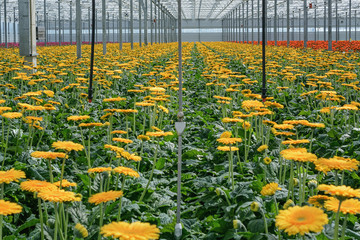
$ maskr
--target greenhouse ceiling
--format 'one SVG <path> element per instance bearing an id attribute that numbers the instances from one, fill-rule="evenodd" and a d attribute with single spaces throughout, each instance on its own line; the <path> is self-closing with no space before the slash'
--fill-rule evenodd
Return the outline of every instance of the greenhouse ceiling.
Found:
<path id="1" fill-rule="evenodd" d="M 258 0 L 182 0 L 182 18 L 186 20 L 203 19 L 223 19 L 231 10 L 240 6 L 248 4 L 249 14 L 251 18 L 252 6 L 255 19 L 258 15 L 257 10 Z M 309 8 L 308 14 L 309 18 L 313 18 L 315 14 L 315 8 L 317 17 L 322 17 L 324 13 L 324 0 L 308 0 L 308 7 L 311 2 L 313 8 Z M 60 0 L 60 5 L 61 19 L 68 20 L 70 13 L 70 7 L 72 4 L 73 12 L 73 18 L 75 18 L 75 0 Z M 8 20 L 13 21 L 13 11 L 17 12 L 18 0 L 2 0 L 0 4 L 2 21 L 4 14 L 4 1 L 6 1 Z M 59 2 L 55 0 L 45 0 L 49 19 L 57 18 Z M 291 15 L 294 15 L 296 18 L 303 15 L 303 0 L 290 0 Z M 118 11 L 119 0 L 106 0 L 107 10 L 111 19 L 113 17 L 117 18 L 119 14 Z M 177 17 L 177 0 L 160 0 L 161 4 L 175 17 Z M 349 0 L 338 0 L 338 13 L 340 17 L 345 17 L 349 10 Z M 277 13 L 280 17 L 286 15 L 286 0 L 277 0 Z M 82 13 L 83 19 L 88 19 L 88 13 L 91 2 L 90 0 L 82 0 Z M 37 14 L 39 19 L 43 19 L 43 12 L 44 0 L 37 0 L 36 3 Z M 352 0 L 351 13 L 354 17 L 355 11 L 360 15 L 360 0 Z M 129 18 L 130 13 L 129 0 L 122 0 L 123 4 L 123 14 L 124 18 Z M 268 17 L 271 18 L 274 16 L 274 10 L 275 0 L 268 0 Z M 134 16 L 136 20 L 138 17 L 139 0 L 134 0 Z M 96 1 L 99 20 L 101 17 L 101 0 Z M 333 17 L 335 17 L 335 4 L 336 0 L 332 0 L 333 4 Z M 150 18 L 150 0 L 148 0 L 148 15 Z"/>

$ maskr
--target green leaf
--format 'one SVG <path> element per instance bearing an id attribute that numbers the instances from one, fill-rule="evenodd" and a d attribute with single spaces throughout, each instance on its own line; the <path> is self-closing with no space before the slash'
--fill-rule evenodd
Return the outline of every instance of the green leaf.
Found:
<path id="1" fill-rule="evenodd" d="M 159 158 L 156 164 L 156 169 L 160 170 L 164 168 L 166 159 L 164 158 Z"/>
<path id="2" fill-rule="evenodd" d="M 251 232 L 256 233 L 260 233 L 265 231 L 264 221 L 261 219 L 254 219 L 256 220 L 251 220 L 248 224 L 248 230 Z"/>
<path id="3" fill-rule="evenodd" d="M 19 233 L 21 231 L 30 227 L 32 227 L 36 225 L 36 224 L 40 222 L 40 220 L 38 219 L 31 219 L 31 220 L 24 223 L 24 224 L 17 228 L 17 229 L 13 234 L 15 235 Z"/>

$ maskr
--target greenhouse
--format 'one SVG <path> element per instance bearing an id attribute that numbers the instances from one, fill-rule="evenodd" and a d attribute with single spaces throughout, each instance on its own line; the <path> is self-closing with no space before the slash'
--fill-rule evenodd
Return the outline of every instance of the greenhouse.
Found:
<path id="1" fill-rule="evenodd" d="M 165 240 L 196 239 L 212 240 L 325 239 L 360 239 L 360 176 L 360 115 L 360 0 L 69 0 L 0 0 L 0 240 L 64 240 L 95 239 L 144 240 L 161 239 Z"/>

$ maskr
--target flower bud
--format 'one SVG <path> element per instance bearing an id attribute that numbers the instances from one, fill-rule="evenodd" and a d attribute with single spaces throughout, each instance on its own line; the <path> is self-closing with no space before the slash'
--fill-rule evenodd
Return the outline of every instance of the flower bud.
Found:
<path id="1" fill-rule="evenodd" d="M 234 229 L 238 229 L 240 224 L 240 221 L 236 219 L 232 221 L 234 222 L 233 223 Z"/>
<path id="2" fill-rule="evenodd" d="M 309 188 L 317 188 L 318 184 L 319 183 L 315 180 L 310 180 L 308 183 Z"/>
<path id="3" fill-rule="evenodd" d="M 288 199 L 283 206 L 284 209 L 286 209 L 290 207 L 295 206 L 294 202 L 292 201 L 294 200 Z"/>
<path id="4" fill-rule="evenodd" d="M 271 162 L 272 161 L 270 157 L 265 157 L 263 160 L 263 162 L 267 165 L 269 165 Z"/>
<path id="5" fill-rule="evenodd" d="M 218 197 L 219 196 L 222 194 L 222 189 L 218 188 L 217 187 L 215 191 Z"/>
<path id="6" fill-rule="evenodd" d="M 255 202 L 252 202 L 250 206 L 250 210 L 254 212 L 258 212 L 260 207 L 259 203 L 254 201 Z"/>
<path id="7" fill-rule="evenodd" d="M 298 185 L 299 181 L 297 178 L 293 178 L 293 186 L 297 186 Z"/>

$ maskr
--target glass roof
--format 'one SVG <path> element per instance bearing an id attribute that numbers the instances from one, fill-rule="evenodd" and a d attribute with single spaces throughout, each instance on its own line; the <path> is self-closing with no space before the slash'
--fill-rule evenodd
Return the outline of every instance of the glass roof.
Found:
<path id="1" fill-rule="evenodd" d="M 205 19 L 223 19 L 231 10 L 240 6 L 248 4 L 249 12 L 249 17 L 251 17 L 252 5 L 253 7 L 254 16 L 256 19 L 258 15 L 257 10 L 258 0 L 182 0 L 182 16 L 184 20 Z M 308 7 L 311 2 L 313 8 L 309 8 L 308 14 L 309 18 L 313 18 L 315 14 L 315 7 L 317 17 L 322 17 L 324 13 L 324 0 L 308 0 Z M 75 18 L 75 0 L 60 0 L 61 19 L 69 20 L 70 6 L 72 6 L 74 20 Z M 2 22 L 4 18 L 4 1 L 6 1 L 8 20 L 13 21 L 13 10 L 17 11 L 18 0 L 2 0 L 0 4 Z M 58 10 L 58 0 L 45 0 L 49 19 L 57 18 Z M 303 0 L 290 0 L 291 15 L 298 17 L 303 15 Z M 118 18 L 118 10 L 119 0 L 106 0 L 107 10 L 111 19 L 113 17 Z M 161 4 L 175 17 L 177 17 L 177 0 L 160 0 Z M 338 0 L 338 13 L 340 17 L 344 17 L 349 10 L 349 4 L 350 0 Z M 286 16 L 286 0 L 277 0 L 277 12 L 279 16 Z M 88 11 L 91 4 L 91 0 L 81 0 L 83 19 L 88 19 Z M 36 0 L 36 10 L 39 19 L 43 19 L 43 12 L 44 0 Z M 352 17 L 357 10 L 357 16 L 360 17 L 360 0 L 352 0 Z M 268 0 L 268 17 L 272 18 L 274 15 L 274 8 L 275 0 Z M 122 0 L 123 4 L 123 16 L 128 18 L 129 14 L 129 0 Z M 139 0 L 134 0 L 134 18 L 138 19 Z M 96 0 L 98 14 L 98 18 L 101 19 L 101 0 Z M 333 4 L 333 17 L 335 17 L 335 4 L 336 0 L 332 0 Z M 150 18 L 150 0 L 148 0 L 148 14 Z M 156 17 L 154 13 L 154 18 Z"/>

